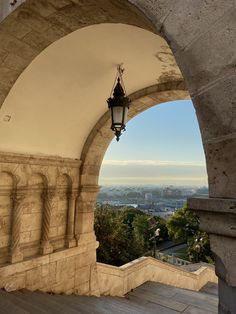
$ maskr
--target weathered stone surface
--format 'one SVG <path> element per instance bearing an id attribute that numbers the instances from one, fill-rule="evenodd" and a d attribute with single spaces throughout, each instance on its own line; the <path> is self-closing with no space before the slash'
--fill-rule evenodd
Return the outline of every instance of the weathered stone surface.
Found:
<path id="1" fill-rule="evenodd" d="M 2 31 L 6 32 L 19 39 L 20 39 L 26 35 L 27 33 L 31 31 L 31 29 L 30 27 L 23 24 L 17 20 L 15 19 L 10 19 L 12 20 L 8 22 L 7 20 L 1 22 L 1 31 Z"/>
<path id="2" fill-rule="evenodd" d="M 176 4 L 174 1 L 170 0 L 157 0 L 159 1 L 153 0 L 144 1 L 140 0 L 128 0 L 135 5 L 144 12 L 147 17 L 151 19 L 159 31 L 161 31 L 163 24 L 164 21 L 171 12 L 173 12 Z"/>
<path id="3" fill-rule="evenodd" d="M 208 32 L 205 33 L 184 50 L 175 55 L 177 61 L 185 78 L 187 78 L 188 87 L 193 96 L 214 83 L 220 79 L 230 75 L 235 74 L 235 60 L 236 38 L 235 40 L 236 27 L 235 23 L 236 9 L 232 9 L 218 21 L 212 25 Z"/>
<path id="4" fill-rule="evenodd" d="M 76 264 L 76 260 L 80 259 L 81 254 L 80 251 L 80 247 L 65 250 L 60 252 L 60 254 L 56 253 L 52 253 L 46 257 L 37 257 L 31 260 L 0 268 L 0 287 L 10 291 L 26 288 L 33 291 L 39 289 L 46 292 L 65 293 L 83 293 L 90 294 L 91 292 L 89 281 L 91 277 L 90 264 L 94 265 L 96 261 L 90 259 L 95 251 L 95 245 L 92 251 L 85 251 L 82 255 L 84 260 L 80 260 L 80 264 Z M 96 276 L 96 272 L 92 275 Z"/>
<path id="5" fill-rule="evenodd" d="M 208 176 L 209 184 L 209 195 L 212 197 L 217 197 L 236 198 L 236 184 L 235 180 L 236 168 L 235 162 L 236 154 L 236 138 L 234 134 L 221 138 L 217 138 L 213 141 L 204 144 L 207 163 Z"/>
<path id="6" fill-rule="evenodd" d="M 37 31 L 31 31 L 23 38 L 24 42 L 25 42 L 30 46 L 38 50 L 42 50 L 46 48 L 51 42 L 47 35 L 43 35 Z"/>
<path id="7" fill-rule="evenodd" d="M 209 141 L 218 137 L 221 137 L 233 134 L 236 132 L 236 102 L 235 97 L 236 91 L 236 87 L 234 83 L 236 79 L 236 75 L 232 75 L 220 80 L 217 84 L 196 96 L 193 99 L 196 110 L 201 131 L 205 141 Z"/>
<path id="8" fill-rule="evenodd" d="M 0 35 L 1 49 L 5 52 L 0 54 L 0 67 L 1 65 L 1 59 L 5 60 L 6 54 L 12 53 L 8 58 L 9 62 L 6 64 L 11 65 L 10 69 L 17 70 L 13 75 L 5 75 L 6 71 L 0 69 L 0 73 L 5 76 L 3 87 L 0 86 L 0 104 L 2 104 L 10 89 L 27 65 L 43 50 L 52 43 L 64 36 L 82 27 L 94 24 L 111 22 L 125 23 L 142 27 L 146 29 L 155 31 L 151 22 L 139 11 L 125 0 L 111 2 L 107 0 L 100 2 L 93 0 L 89 1 L 63 0 L 28 0 L 20 6 L 0 24 Z M 10 61 L 12 56 L 17 56 L 15 60 L 11 63 Z"/>
<path id="9" fill-rule="evenodd" d="M 75 212 L 75 202 L 71 204 L 69 209 L 68 196 L 68 192 L 73 195 L 77 195 L 80 161 L 72 160 L 68 159 L 26 156 L 2 153 L 0 156 L 1 161 L 0 166 L 0 183 L 1 187 L 0 192 L 1 211 L 2 215 L 0 221 L 0 247 L 9 251 L 11 246 L 17 245 L 17 251 L 13 254 L 11 251 L 11 262 L 15 262 L 23 259 L 23 257 L 32 257 L 38 254 L 42 241 L 49 241 L 52 237 L 52 245 L 46 242 L 43 252 L 47 254 L 53 250 L 53 246 L 57 250 L 65 247 L 65 242 L 67 239 L 66 231 L 69 223 L 68 218 L 68 212 Z M 52 205 L 52 216 L 46 218 L 53 221 L 48 221 L 49 235 L 49 239 L 44 239 L 42 230 L 45 230 L 45 208 Z M 52 188 L 48 186 L 48 182 L 55 187 L 55 191 L 58 189 L 52 204 L 46 203 L 42 195 L 48 194 L 47 190 L 51 192 Z M 70 221 L 72 225 L 71 238 L 74 242 L 69 246 L 75 246 L 74 219 L 74 215 Z M 13 215 L 19 206 L 20 212 L 15 219 L 12 220 Z M 2 260 L 1 258 L 1 263 L 5 263 L 8 258 L 8 252 Z M 20 195 L 25 195 L 22 199 Z"/>
<path id="10" fill-rule="evenodd" d="M 147 281 L 155 281 L 173 286 L 197 291 L 201 289 L 201 285 L 204 285 L 206 281 L 217 282 L 217 278 L 214 272 L 214 268 L 208 268 L 204 266 L 197 271 L 192 273 L 172 265 L 160 261 L 149 257 L 142 257 L 120 267 L 117 267 L 100 263 L 97 263 L 98 279 L 99 288 L 102 295 L 123 296 L 128 292 Z"/>
<path id="11" fill-rule="evenodd" d="M 200 218 L 200 228 L 210 234 L 210 239 L 211 249 L 215 255 L 216 274 L 220 278 L 219 283 L 219 313 L 235 313 L 236 281 L 236 273 L 235 269 L 236 257 L 236 249 L 235 245 L 236 231 L 236 199 L 210 198 L 196 198 L 188 200 L 188 207 L 194 210 Z"/>
<path id="12" fill-rule="evenodd" d="M 29 4 L 27 4 L 29 9 L 36 13 L 41 15 L 39 16 L 46 17 L 54 13 L 56 10 L 55 5 L 54 7 L 51 3 L 50 5 L 50 1 L 44 0 L 33 0 L 32 2 L 31 0 Z"/>
<path id="13" fill-rule="evenodd" d="M 235 300 L 236 292 L 236 287 L 229 287 L 223 280 L 219 279 L 219 314 L 226 314 L 230 313 L 231 314 L 236 313 L 236 304 Z"/>
<path id="14" fill-rule="evenodd" d="M 163 28 L 162 32 L 171 44 L 172 49 L 176 51 L 180 49 L 184 49 L 206 33 L 210 32 L 214 32 L 215 35 L 217 30 L 213 31 L 214 25 L 218 20 L 221 25 L 220 20 L 223 19 L 224 21 L 224 16 L 227 12 L 231 12 L 235 7 L 236 4 L 234 0 L 230 0 L 226 2 L 222 0 L 200 0 L 196 1 L 192 0 L 178 0 L 172 11 L 165 20 L 163 24 Z M 218 37 L 217 40 L 213 40 L 218 42 Z"/>

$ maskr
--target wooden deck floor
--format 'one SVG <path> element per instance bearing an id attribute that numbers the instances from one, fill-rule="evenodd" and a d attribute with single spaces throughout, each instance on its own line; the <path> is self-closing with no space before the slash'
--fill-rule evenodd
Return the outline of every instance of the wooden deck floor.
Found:
<path id="1" fill-rule="evenodd" d="M 111 297 L 99 297 L 101 298 L 92 297 L 57 295 L 52 295 L 40 292 L 31 292 L 27 290 L 23 290 L 9 293 L 0 290 L 0 314 L 40 314 L 44 313 L 51 314 L 112 314 L 174 314 L 180 313 L 193 314 L 209 314 L 218 313 L 218 305 L 217 286 L 213 284 L 208 284 L 201 292 L 195 292 L 151 282 L 147 282 L 130 293 L 125 298 Z"/>

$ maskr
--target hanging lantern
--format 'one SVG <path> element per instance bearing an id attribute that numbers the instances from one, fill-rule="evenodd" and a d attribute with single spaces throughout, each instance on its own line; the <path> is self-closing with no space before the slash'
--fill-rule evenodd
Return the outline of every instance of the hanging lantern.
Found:
<path id="1" fill-rule="evenodd" d="M 111 95 L 113 91 L 113 98 L 112 96 L 108 99 L 107 100 L 109 110 L 110 108 L 111 116 L 111 122 L 112 120 L 111 128 L 114 132 L 116 137 L 116 139 L 118 142 L 122 132 L 123 131 L 125 131 L 125 127 L 126 125 L 128 112 L 131 101 L 126 95 L 126 94 L 122 77 L 124 71 L 125 70 L 120 67 L 122 66 L 118 66 L 118 70 L 114 85 L 115 86 L 112 90 Z"/>

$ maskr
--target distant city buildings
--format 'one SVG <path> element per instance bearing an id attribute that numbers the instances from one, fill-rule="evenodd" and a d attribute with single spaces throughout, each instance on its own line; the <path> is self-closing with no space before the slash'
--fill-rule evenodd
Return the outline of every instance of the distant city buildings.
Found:
<path id="1" fill-rule="evenodd" d="M 141 210 L 144 212 L 167 219 L 172 216 L 176 209 L 185 206 L 187 198 L 193 196 L 199 196 L 208 195 L 208 187 L 191 187 L 187 186 L 185 187 L 167 186 L 163 187 L 155 186 L 103 186 L 97 198 L 98 204 L 108 204 L 116 208 L 127 207 L 133 207 Z"/>

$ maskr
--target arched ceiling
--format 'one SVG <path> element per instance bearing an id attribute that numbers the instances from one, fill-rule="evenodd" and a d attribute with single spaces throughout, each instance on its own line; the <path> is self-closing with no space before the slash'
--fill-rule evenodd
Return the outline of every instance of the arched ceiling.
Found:
<path id="1" fill-rule="evenodd" d="M 180 72 L 166 43 L 161 37 L 138 27 L 121 24 L 100 24 L 83 28 L 70 34 L 49 46 L 33 61 L 18 79 L 6 99 L 0 112 L 0 132 L 1 136 L 0 147 L 1 151 L 36 154 L 57 155 L 62 157 L 79 158 L 85 141 L 93 127 L 99 119 L 107 110 L 106 99 L 109 97 L 116 73 L 116 65 L 123 62 L 126 69 L 124 79 L 128 94 L 132 93 L 146 87 L 181 77 Z"/>

